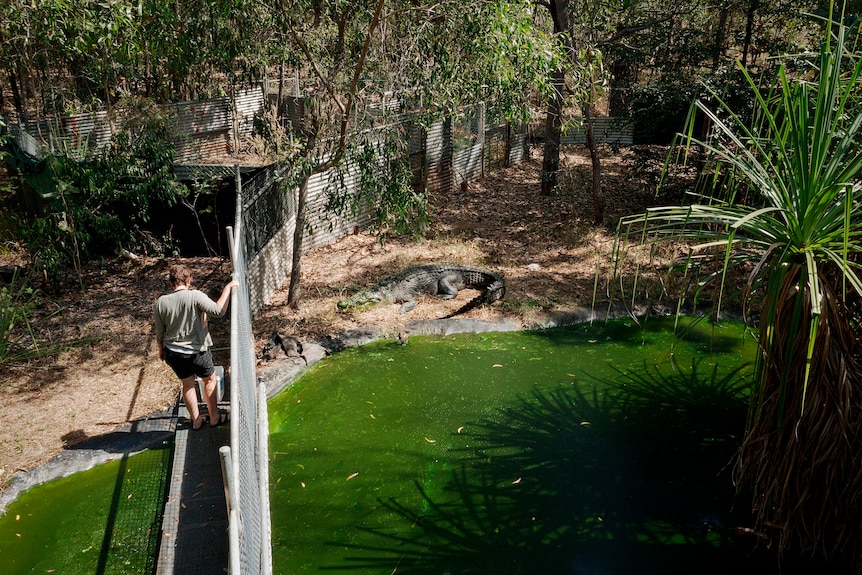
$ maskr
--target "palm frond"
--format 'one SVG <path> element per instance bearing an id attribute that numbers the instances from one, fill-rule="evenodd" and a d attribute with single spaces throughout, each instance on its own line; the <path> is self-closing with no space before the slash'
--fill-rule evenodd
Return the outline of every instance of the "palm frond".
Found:
<path id="1" fill-rule="evenodd" d="M 621 220 L 614 250 L 624 251 L 631 245 L 685 244 L 689 248 L 681 270 L 699 278 L 691 287 L 696 298 L 707 281 L 717 284 L 716 306 L 724 305 L 730 268 L 749 265 L 740 304 L 746 312 L 759 307 L 758 354 L 747 429 L 737 464 L 737 480 L 750 490 L 759 529 L 774 525 L 779 553 L 792 545 L 806 552 L 842 558 L 856 568 L 862 567 L 862 540 L 857 525 L 862 512 L 862 495 L 839 499 L 837 494 L 862 493 L 862 354 L 859 339 L 862 334 L 862 175 L 862 57 L 847 54 L 848 28 L 827 20 L 827 37 L 805 75 L 792 76 L 784 65 L 764 84 L 742 69 L 753 98 L 755 112 L 750 125 L 713 91 L 708 102 L 696 101 L 691 108 L 686 128 L 675 143 L 678 151 L 667 156 L 687 163 L 696 147 L 704 152 L 714 188 L 701 194 L 698 205 L 659 207 Z M 697 137 L 693 126 L 702 117 L 712 126 L 707 138 Z M 622 262 L 625 257 L 615 252 L 614 261 Z"/>

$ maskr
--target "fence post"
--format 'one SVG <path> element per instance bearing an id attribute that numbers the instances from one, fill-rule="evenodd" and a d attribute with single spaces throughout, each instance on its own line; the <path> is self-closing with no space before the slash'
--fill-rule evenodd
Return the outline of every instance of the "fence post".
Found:
<path id="1" fill-rule="evenodd" d="M 261 575 L 272 575 L 271 521 L 269 500 L 268 445 L 269 430 L 268 421 L 268 411 L 266 389 L 266 384 L 263 377 L 258 377 L 258 437 L 260 469 L 259 481 L 261 506 L 261 536 L 262 542 Z"/>
<path id="2" fill-rule="evenodd" d="M 236 486 L 233 473 L 233 465 L 231 457 L 231 450 L 229 446 L 222 446 L 219 450 L 225 493 L 226 504 L 228 513 L 229 531 L 229 575 L 241 575 L 241 570 L 239 548 L 239 528 L 237 519 L 236 500 Z"/>
<path id="3" fill-rule="evenodd" d="M 485 166 L 484 159 L 486 144 L 486 107 L 484 102 L 479 102 L 478 105 L 477 116 L 477 138 L 480 144 L 480 178 L 484 179 L 485 175 Z"/>

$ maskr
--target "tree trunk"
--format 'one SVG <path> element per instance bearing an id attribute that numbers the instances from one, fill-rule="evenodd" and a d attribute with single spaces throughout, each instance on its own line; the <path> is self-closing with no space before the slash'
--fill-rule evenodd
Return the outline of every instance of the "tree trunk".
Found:
<path id="1" fill-rule="evenodd" d="M 591 112 L 591 108 L 589 104 L 584 104 L 583 109 L 586 127 L 586 146 L 590 153 L 592 168 L 592 192 L 594 211 L 594 222 L 600 225 L 603 221 L 605 207 L 605 199 L 602 187 L 601 162 L 599 151 L 594 136 Z"/>
<path id="2" fill-rule="evenodd" d="M 859 528 L 862 504 L 858 495 L 862 490 L 862 384 L 858 337 L 852 318 L 861 301 L 854 291 L 844 289 L 842 272 L 817 271 L 823 296 L 820 317 L 813 316 L 808 307 L 809 297 L 800 265 L 790 268 L 769 302 L 764 302 L 762 321 L 768 321 L 774 334 L 768 344 L 759 351 L 758 366 L 759 375 L 752 392 L 748 426 L 736 462 L 734 481 L 740 491 L 750 496 L 755 517 L 755 529 L 775 547 L 780 557 L 786 551 L 833 561 L 853 573 L 862 572 L 862 539 Z M 819 325 L 814 341 L 811 365 L 806 362 L 812 322 Z M 807 388 L 800 385 L 810 368 Z"/>
<path id="3" fill-rule="evenodd" d="M 288 296 L 288 305 L 294 309 L 298 309 L 299 305 L 301 276 L 301 258 L 303 250 L 303 244 L 306 227 L 306 209 L 308 190 L 308 182 L 310 174 L 304 176 L 299 188 L 297 202 L 297 209 L 293 241 L 292 264 Z"/>
<path id="4" fill-rule="evenodd" d="M 285 77 L 285 63 L 283 59 L 280 63 L 279 72 L 279 80 L 276 107 L 276 117 L 278 125 L 284 126 L 284 120 L 282 112 L 283 108 Z"/>
<path id="5" fill-rule="evenodd" d="M 565 69 L 561 68 L 554 71 L 552 78 L 553 95 L 549 99 L 545 123 L 545 141 L 543 151 L 543 161 L 541 179 L 541 190 L 543 195 L 552 195 L 557 188 L 560 159 L 560 152 L 562 117 L 564 104 L 565 76 Z M 568 0 L 551 0 L 545 4 L 549 11 L 553 24 L 553 34 L 567 51 L 572 50 L 567 33 L 569 27 L 568 6 Z"/>
<path id="6" fill-rule="evenodd" d="M 741 65 L 744 69 L 747 65 L 748 54 L 750 53 L 752 40 L 755 14 L 760 4 L 759 0 L 752 0 L 750 3 L 746 12 L 746 25 L 745 34 L 743 42 L 743 50 L 741 58 Z"/>
<path id="7" fill-rule="evenodd" d="M 716 31 L 713 52 L 713 69 L 716 70 L 720 65 L 725 53 L 725 46 L 726 40 L 725 36 L 727 23 L 728 11 L 729 10 L 725 7 L 720 8 L 719 19 Z"/>
<path id="8" fill-rule="evenodd" d="M 303 172 L 297 195 L 295 226 L 293 240 L 292 263 L 288 295 L 288 305 L 295 310 L 299 308 L 301 276 L 301 261 L 304 238 L 307 226 L 306 220 L 307 214 L 308 183 L 310 178 L 317 171 L 313 169 Z M 306 139 L 303 156 L 299 164 L 309 166 L 309 159 L 315 149 L 319 127 L 315 118 L 309 121 L 309 129 L 306 133 Z M 319 164 L 316 169 L 326 169 Z"/>
<path id="9" fill-rule="evenodd" d="M 554 72 L 552 81 L 554 88 L 554 93 L 549 100 L 545 123 L 545 139 L 543 151 L 543 159 L 541 179 L 541 191 L 543 195 L 552 195 L 557 188 L 560 159 L 561 134 L 564 81 L 564 70 L 560 69 Z"/>
<path id="10" fill-rule="evenodd" d="M 11 69 L 8 73 L 10 81 L 10 85 L 12 93 L 13 102 L 17 115 L 17 121 L 22 125 L 26 124 L 28 119 L 24 103 L 16 74 Z"/>

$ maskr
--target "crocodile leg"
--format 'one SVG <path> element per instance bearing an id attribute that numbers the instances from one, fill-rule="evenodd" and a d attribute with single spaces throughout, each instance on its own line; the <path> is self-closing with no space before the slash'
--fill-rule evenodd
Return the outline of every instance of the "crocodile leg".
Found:
<path id="1" fill-rule="evenodd" d="M 438 280 L 438 284 L 436 297 L 446 300 L 454 299 L 458 295 L 459 285 L 463 283 L 460 273 L 449 273 L 444 275 Z"/>
<path id="2" fill-rule="evenodd" d="M 404 301 L 398 311 L 399 314 L 406 313 L 410 311 L 416 307 L 417 303 L 418 302 L 414 299 L 410 300 Z"/>

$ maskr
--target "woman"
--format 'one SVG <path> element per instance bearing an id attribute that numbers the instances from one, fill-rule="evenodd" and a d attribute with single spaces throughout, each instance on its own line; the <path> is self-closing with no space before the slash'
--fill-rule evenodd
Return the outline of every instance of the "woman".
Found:
<path id="1" fill-rule="evenodd" d="M 192 427 L 196 430 L 201 428 L 205 420 L 199 410 L 195 382 L 197 376 L 204 381 L 204 399 L 207 406 L 211 427 L 216 427 L 228 421 L 228 413 L 218 411 L 216 394 L 217 384 L 211 351 L 212 340 L 207 327 L 207 315 L 222 316 L 226 310 L 230 299 L 231 289 L 239 283 L 234 279 L 225 286 L 218 300 L 213 301 L 201 291 L 191 289 L 192 278 L 191 271 L 182 264 L 171 265 L 168 272 L 172 293 L 160 296 L 155 305 L 154 314 L 157 341 L 161 358 L 169 365 L 182 382 L 184 402 L 192 419 Z"/>

